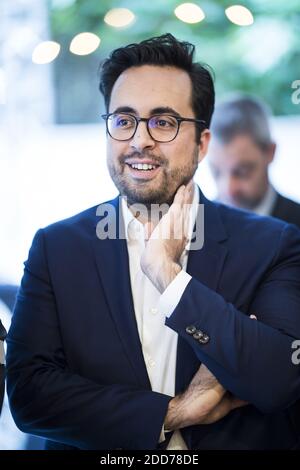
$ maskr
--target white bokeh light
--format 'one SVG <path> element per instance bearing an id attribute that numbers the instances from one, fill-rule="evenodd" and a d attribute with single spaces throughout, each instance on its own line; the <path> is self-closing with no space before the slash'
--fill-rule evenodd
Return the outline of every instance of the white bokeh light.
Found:
<path id="1" fill-rule="evenodd" d="M 235 5 L 228 7 L 225 11 L 225 13 L 228 19 L 233 23 L 240 26 L 248 26 L 252 24 L 253 24 L 254 20 L 253 16 L 250 10 L 247 8 L 241 5 Z"/>
<path id="2" fill-rule="evenodd" d="M 174 12 L 177 18 L 184 22 L 192 24 L 197 23 L 201 21 L 205 18 L 205 15 L 202 9 L 197 5 L 193 3 L 183 3 L 175 8 Z"/>
<path id="3" fill-rule="evenodd" d="M 96 34 L 88 32 L 84 32 L 76 35 L 72 40 L 70 44 L 70 50 L 73 54 L 80 55 L 86 55 L 90 54 L 96 50 L 99 46 L 101 41 L 99 37 Z"/>
<path id="4" fill-rule="evenodd" d="M 57 42 L 53 41 L 45 41 L 40 43 L 35 47 L 35 48 L 32 54 L 32 62 L 38 64 L 46 64 L 52 62 L 58 55 L 60 51 L 60 46 Z"/>
<path id="5" fill-rule="evenodd" d="M 116 8 L 109 10 L 106 14 L 104 18 L 105 23 L 111 26 L 116 27 L 123 27 L 127 26 L 133 22 L 135 18 L 135 16 L 133 12 L 126 8 Z"/>

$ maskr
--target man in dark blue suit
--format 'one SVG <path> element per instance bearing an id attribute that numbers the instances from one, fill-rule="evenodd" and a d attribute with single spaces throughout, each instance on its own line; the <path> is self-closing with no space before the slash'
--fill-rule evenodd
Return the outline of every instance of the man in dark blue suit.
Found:
<path id="1" fill-rule="evenodd" d="M 100 88 L 105 97 L 108 145 L 107 160 L 110 173 L 121 197 L 38 231 L 30 250 L 7 341 L 8 391 L 13 416 L 21 430 L 47 438 L 47 449 L 283 449 L 300 448 L 300 430 L 299 426 L 300 370 L 294 355 L 300 333 L 300 236 L 297 228 L 275 219 L 264 218 L 208 201 L 192 181 L 198 164 L 206 154 L 210 136 L 209 126 L 214 106 L 214 89 L 209 70 L 193 61 L 194 47 L 168 34 L 116 50 L 103 64 Z"/>
<path id="2" fill-rule="evenodd" d="M 259 215 L 276 217 L 286 222 L 300 226 L 300 204 L 278 193 L 270 182 L 269 173 L 269 168 L 276 154 L 276 144 L 272 138 L 269 120 L 270 112 L 267 106 L 261 100 L 247 95 L 239 94 L 221 103 L 215 108 L 211 125 L 212 140 L 210 144 L 208 156 L 211 170 L 218 190 L 218 201 L 241 209 L 250 210 Z"/>

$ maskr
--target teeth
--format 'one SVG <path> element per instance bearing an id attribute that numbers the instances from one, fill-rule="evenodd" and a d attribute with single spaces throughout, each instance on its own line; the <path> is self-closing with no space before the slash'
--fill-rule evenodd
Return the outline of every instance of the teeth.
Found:
<path id="1" fill-rule="evenodd" d="M 133 164 L 129 165 L 134 169 L 143 170 L 151 170 L 156 168 L 156 165 L 137 163 L 139 164 Z"/>

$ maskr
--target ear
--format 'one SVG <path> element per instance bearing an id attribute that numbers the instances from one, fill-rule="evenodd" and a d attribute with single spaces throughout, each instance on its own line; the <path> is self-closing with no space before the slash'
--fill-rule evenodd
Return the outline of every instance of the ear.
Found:
<path id="1" fill-rule="evenodd" d="M 200 137 L 200 141 L 198 145 L 198 163 L 200 163 L 203 159 L 207 153 L 208 147 L 211 137 L 211 133 L 209 129 L 204 129 L 206 130 L 203 130 Z"/>

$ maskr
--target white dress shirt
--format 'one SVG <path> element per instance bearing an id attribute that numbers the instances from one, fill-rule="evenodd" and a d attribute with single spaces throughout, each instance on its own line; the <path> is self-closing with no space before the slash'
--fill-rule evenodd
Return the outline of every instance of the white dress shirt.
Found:
<path id="1" fill-rule="evenodd" d="M 141 255 L 145 247 L 144 226 L 133 215 L 129 209 L 124 198 L 122 198 L 122 211 L 125 227 L 129 260 L 130 278 L 135 314 L 144 358 L 152 390 L 171 396 L 175 396 L 175 382 L 177 347 L 178 334 L 165 325 L 165 317 L 171 315 L 178 303 L 191 277 L 185 272 L 187 264 L 188 252 L 188 243 L 179 261 L 183 269 L 169 285 L 162 295 L 142 271 L 140 265 Z M 189 230 L 188 238 L 191 239 L 199 202 L 198 188 L 194 184 L 194 195 L 190 211 Z M 168 446 L 167 450 L 186 450 L 187 448 L 180 431 L 176 430 L 173 434 Z M 160 442 L 165 439 L 163 426 L 160 438 Z"/>

